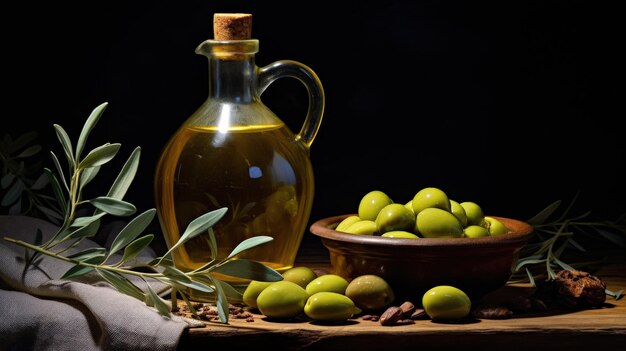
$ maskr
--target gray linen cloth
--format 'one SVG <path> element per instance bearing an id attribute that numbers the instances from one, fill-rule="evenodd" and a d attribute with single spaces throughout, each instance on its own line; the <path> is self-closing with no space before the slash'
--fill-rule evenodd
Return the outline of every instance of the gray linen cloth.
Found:
<path id="1" fill-rule="evenodd" d="M 59 279 L 73 264 L 43 255 L 36 267 L 31 266 L 25 272 L 24 247 L 5 241 L 4 236 L 33 243 L 38 228 L 42 231 L 44 243 L 58 228 L 44 220 L 22 216 L 0 216 L 0 350 L 70 350 L 74 351 L 105 350 L 175 350 L 184 329 L 192 324 L 189 320 L 174 316 L 170 319 L 163 317 L 139 300 L 120 293 L 95 274 L 89 274 L 79 279 L 65 280 Z M 86 239 L 77 248 L 67 251 L 64 255 L 98 245 L 93 241 Z M 158 292 L 165 292 L 165 286 L 150 284 Z M 138 286 L 145 288 L 139 281 L 133 280 Z"/>

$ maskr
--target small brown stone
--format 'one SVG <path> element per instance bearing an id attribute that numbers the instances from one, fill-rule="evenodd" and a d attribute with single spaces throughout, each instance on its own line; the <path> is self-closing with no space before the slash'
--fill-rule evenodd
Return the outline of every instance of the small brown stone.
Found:
<path id="1" fill-rule="evenodd" d="M 578 306 L 585 307 L 594 307 L 602 305 L 606 299 L 606 284 L 599 278 L 586 272 L 574 270 L 561 270 L 556 275 L 555 279 L 557 291 L 561 298 L 561 301 L 572 307 Z"/>
<path id="2" fill-rule="evenodd" d="M 380 317 L 380 324 L 384 326 L 395 325 L 397 321 L 401 319 L 402 315 L 402 311 L 399 307 L 395 306 L 390 306 Z"/>

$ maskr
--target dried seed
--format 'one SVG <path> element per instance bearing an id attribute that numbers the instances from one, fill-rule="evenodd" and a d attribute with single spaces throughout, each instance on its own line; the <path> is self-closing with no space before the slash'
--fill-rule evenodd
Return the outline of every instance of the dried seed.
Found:
<path id="1" fill-rule="evenodd" d="M 410 318 L 410 317 L 414 312 L 416 309 L 416 308 L 413 303 L 409 302 L 411 301 L 407 301 L 403 303 L 398 307 L 402 310 L 402 318 Z"/>
<path id="2" fill-rule="evenodd" d="M 424 309 L 417 309 L 411 314 L 410 318 L 413 320 L 423 319 L 428 318 L 428 316 L 425 311 Z"/>
<path id="3" fill-rule="evenodd" d="M 380 324 L 386 326 L 397 324 L 395 323 L 402 318 L 402 311 L 399 307 L 395 306 L 390 306 L 380 317 Z"/>

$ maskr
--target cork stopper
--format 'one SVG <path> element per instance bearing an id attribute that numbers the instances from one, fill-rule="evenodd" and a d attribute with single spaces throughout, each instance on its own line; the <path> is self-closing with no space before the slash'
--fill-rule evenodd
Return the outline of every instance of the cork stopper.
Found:
<path id="1" fill-rule="evenodd" d="M 244 40 L 251 39 L 252 19 L 252 15 L 243 13 L 214 13 L 214 40 Z"/>

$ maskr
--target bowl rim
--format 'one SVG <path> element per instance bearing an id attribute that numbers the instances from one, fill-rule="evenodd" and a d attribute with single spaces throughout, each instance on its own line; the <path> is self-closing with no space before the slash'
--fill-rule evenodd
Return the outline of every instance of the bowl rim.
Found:
<path id="1" fill-rule="evenodd" d="M 339 222 L 349 216 L 358 214 L 346 214 L 323 218 L 312 223 L 309 229 L 311 233 L 321 238 L 338 242 L 375 246 L 394 247 L 448 247 L 496 246 L 498 245 L 524 243 L 528 241 L 535 229 L 529 224 L 520 220 L 505 217 L 489 215 L 484 216 L 497 219 L 503 222 L 513 232 L 501 235 L 475 238 L 421 238 L 417 239 L 411 238 L 389 238 L 378 236 L 351 234 L 337 231 L 329 226 Z"/>

